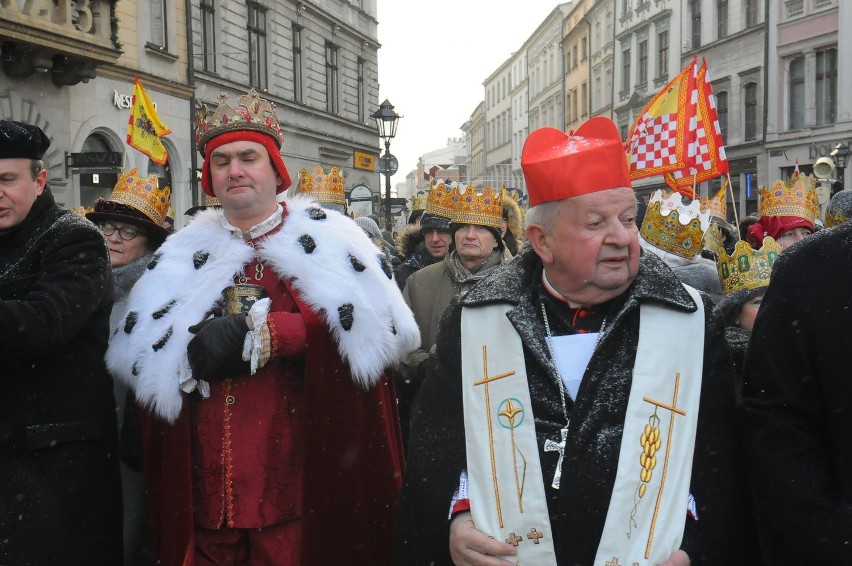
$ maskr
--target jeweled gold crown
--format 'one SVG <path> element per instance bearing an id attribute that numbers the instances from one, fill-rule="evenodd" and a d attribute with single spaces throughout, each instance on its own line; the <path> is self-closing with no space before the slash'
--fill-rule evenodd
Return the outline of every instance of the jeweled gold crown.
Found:
<path id="1" fill-rule="evenodd" d="M 688 205 L 682 204 L 680 193 L 674 193 L 664 198 L 662 191 L 658 189 L 652 196 L 639 233 L 645 241 L 659 249 L 685 259 L 691 260 L 701 251 L 703 236 L 710 226 L 709 213 L 701 213 L 699 200 L 694 200 Z"/>
<path id="2" fill-rule="evenodd" d="M 818 200 L 816 192 L 816 179 L 811 175 L 800 175 L 789 178 L 785 181 L 777 180 L 769 190 L 764 185 L 760 189 L 758 212 L 759 216 L 793 216 L 806 219 L 812 222 L 818 217 Z"/>
<path id="3" fill-rule="evenodd" d="M 703 247 L 716 253 L 717 257 L 723 253 L 724 249 L 724 235 L 721 228 L 718 224 L 711 222 L 710 226 L 703 236 Z"/>
<path id="4" fill-rule="evenodd" d="M 727 182 L 725 182 L 715 196 L 706 198 L 700 198 L 700 204 L 701 212 L 705 212 L 709 213 L 710 217 L 716 217 L 726 222 L 727 222 L 727 203 L 726 199 L 727 189 Z"/>
<path id="5" fill-rule="evenodd" d="M 782 251 L 780 246 L 772 237 L 765 237 L 760 249 L 756 250 L 743 240 L 738 241 L 731 256 L 723 252 L 719 257 L 717 265 L 721 286 L 724 294 L 729 295 L 740 290 L 749 290 L 768 285 L 775 260 Z"/>
<path id="6" fill-rule="evenodd" d="M 500 191 L 495 192 L 491 187 L 485 188 L 482 193 L 478 194 L 473 186 L 469 186 L 459 193 L 451 219 L 452 224 L 471 224 L 501 228 L 502 224 L 502 195 Z"/>
<path id="7" fill-rule="evenodd" d="M 425 213 L 435 215 L 449 219 L 452 217 L 458 195 L 457 189 L 449 182 L 445 183 L 442 179 L 432 181 L 425 208 Z"/>
<path id="8" fill-rule="evenodd" d="M 412 201 L 412 212 L 420 211 L 421 210 L 425 210 L 426 207 L 427 195 L 423 194 L 418 194 L 413 196 Z"/>
<path id="9" fill-rule="evenodd" d="M 140 177 L 139 168 L 134 168 L 120 176 L 108 200 L 132 207 L 141 212 L 155 224 L 162 225 L 170 205 L 170 187 L 158 188 L 158 177 L 152 174 L 145 178 Z"/>
<path id="10" fill-rule="evenodd" d="M 196 138 L 199 150 L 203 155 L 205 145 L 210 139 L 228 131 L 243 130 L 252 130 L 267 134 L 272 137 L 280 149 L 284 138 L 276 112 L 274 103 L 260 97 L 253 87 L 249 92 L 238 99 L 237 104 L 240 108 L 234 108 L 227 101 L 228 97 L 224 92 L 219 95 L 219 104 L 214 114 L 208 119 L 208 107 L 204 104 L 198 104 L 195 121 Z"/>
<path id="11" fill-rule="evenodd" d="M 303 168 L 300 172 L 298 185 L 300 193 L 312 196 L 316 200 L 322 203 L 345 204 L 345 185 L 342 172 L 336 167 L 332 167 L 327 175 L 321 166 L 314 167 L 313 174 L 308 174 L 307 170 Z"/>

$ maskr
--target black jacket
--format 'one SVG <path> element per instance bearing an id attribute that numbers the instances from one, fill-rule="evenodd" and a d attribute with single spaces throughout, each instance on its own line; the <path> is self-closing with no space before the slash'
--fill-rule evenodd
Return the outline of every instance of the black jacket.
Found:
<path id="1" fill-rule="evenodd" d="M 852 346 L 852 223 L 848 222 L 805 238 L 779 256 L 756 320 L 746 358 L 741 411 L 744 441 L 750 456 L 749 467 L 767 563 L 782 565 L 850 563 L 849 549 L 852 538 L 852 376 L 849 369 Z"/>
<path id="2" fill-rule="evenodd" d="M 507 316 L 522 338 L 544 479 L 553 477 L 558 454 L 541 450 L 545 440 L 559 437 L 559 429 L 565 425 L 556 375 L 547 350 L 539 303 L 544 291 L 540 282 L 542 267 L 538 258 L 528 246 L 513 260 L 474 287 L 461 301 L 452 303 L 441 322 L 434 361 L 423 384 L 410 442 L 411 448 L 401 499 L 394 559 L 396 565 L 451 564 L 448 549 L 449 531 L 447 518 L 451 498 L 459 483 L 459 473 L 465 466 L 465 439 L 460 381 L 460 324 L 462 307 L 498 302 L 514 305 Z M 657 302 L 676 310 L 695 311 L 696 305 L 676 277 L 657 257 L 646 253 L 641 257 L 638 277 L 627 291 L 609 303 L 607 330 L 588 365 L 576 402 L 565 396 L 571 423 L 559 491 L 545 483 L 559 565 L 591 565 L 601 537 L 614 481 L 638 338 L 640 303 Z M 729 355 L 719 321 L 712 314 L 712 302 L 705 296 L 706 325 L 700 411 L 690 491 L 696 498 L 700 522 L 687 518 L 682 548 L 689 554 L 693 565 L 737 564 L 737 521 L 734 483 L 740 478 L 735 446 L 735 407 Z M 575 333 L 556 301 L 544 300 L 554 334 Z M 659 347 L 677 353 L 677 337 L 659 336 Z"/>
<path id="3" fill-rule="evenodd" d="M 103 235 L 88 220 L 57 206 L 47 188 L 21 224 L 0 233 L 0 357 L 2 361 L 0 407 L 0 527 L 0 564 L 116 564 L 120 562 L 121 525 L 114 403 L 111 382 L 102 360 L 107 346 L 109 314 L 112 302 L 112 279 L 108 254 Z"/>

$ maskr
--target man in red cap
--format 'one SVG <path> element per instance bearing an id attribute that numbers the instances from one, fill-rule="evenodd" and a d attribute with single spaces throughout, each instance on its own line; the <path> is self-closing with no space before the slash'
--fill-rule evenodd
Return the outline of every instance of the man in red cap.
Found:
<path id="1" fill-rule="evenodd" d="M 220 200 L 222 208 L 199 211 L 187 226 L 165 241 L 134 290 L 129 307 L 106 356 L 112 373 L 130 385 L 143 408 L 144 467 L 148 481 L 156 558 L 163 564 L 203 565 L 222 564 L 280 565 L 387 564 L 402 458 L 394 389 L 384 373 L 420 342 L 415 322 L 378 251 L 355 222 L 304 197 L 278 201 L 277 197 L 291 181 L 279 151 L 283 137 L 274 107 L 252 90 L 232 107 L 224 96 L 212 117 L 202 108 L 196 125 L 200 150 L 204 156 L 202 190 Z"/>
<path id="2" fill-rule="evenodd" d="M 594 118 L 570 135 L 548 127 L 530 134 L 521 158 L 532 206 L 526 216 L 528 247 L 450 306 L 441 323 L 434 360 L 423 383 L 413 425 L 394 551 L 396 564 L 577 564 L 736 564 L 735 464 L 733 380 L 721 326 L 712 315 L 712 300 L 685 285 L 653 254 L 641 254 L 636 223 L 636 203 L 618 130 L 608 118 Z"/>

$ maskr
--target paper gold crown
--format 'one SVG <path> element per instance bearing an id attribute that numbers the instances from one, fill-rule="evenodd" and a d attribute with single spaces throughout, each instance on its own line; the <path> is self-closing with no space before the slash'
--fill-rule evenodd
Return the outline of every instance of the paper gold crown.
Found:
<path id="1" fill-rule="evenodd" d="M 87 214 L 93 212 L 93 207 L 86 207 L 81 205 L 76 206 L 69 209 L 76 213 L 80 216 L 85 218 Z"/>
<path id="2" fill-rule="evenodd" d="M 458 195 L 457 189 L 449 182 L 445 183 L 442 179 L 432 181 L 425 208 L 425 213 L 434 215 L 449 219 L 452 217 Z"/>
<path id="3" fill-rule="evenodd" d="M 685 259 L 691 260 L 701 251 L 703 236 L 710 226 L 709 213 L 701 212 L 699 200 L 694 200 L 688 205 L 683 205 L 680 193 L 673 193 L 667 197 L 663 197 L 662 191 L 658 190 L 652 195 L 639 233 L 645 241 L 659 249 Z"/>
<path id="4" fill-rule="evenodd" d="M 413 196 L 412 201 L 412 212 L 420 211 L 425 210 L 426 206 L 427 196 L 426 194 L 418 194 Z"/>
<path id="5" fill-rule="evenodd" d="M 473 186 L 468 186 L 464 191 L 459 193 L 451 219 L 452 224 L 470 224 L 500 228 L 502 224 L 502 193 L 489 187 L 485 188 L 482 193 L 478 194 Z"/>
<path id="6" fill-rule="evenodd" d="M 141 212 L 155 224 L 159 226 L 163 223 L 170 205 L 170 187 L 165 187 L 161 189 L 158 186 L 158 177 L 152 174 L 146 178 L 142 178 L 138 168 L 134 168 L 120 176 L 108 200 L 129 206 Z"/>
<path id="7" fill-rule="evenodd" d="M 727 222 L 727 202 L 726 198 L 727 184 L 724 183 L 714 197 L 702 198 L 700 200 L 700 206 L 701 212 L 707 212 L 711 218 L 715 217 Z"/>
<path id="8" fill-rule="evenodd" d="M 260 97 L 253 87 L 249 93 L 240 97 L 237 102 L 238 108 L 234 108 L 227 102 L 228 96 L 224 93 L 220 93 L 218 106 L 212 117 L 208 118 L 208 110 L 206 104 L 200 104 L 197 108 L 195 121 L 196 139 L 199 150 L 203 155 L 205 145 L 210 139 L 228 131 L 243 130 L 251 130 L 263 133 L 272 137 L 280 149 L 284 138 L 276 112 L 274 103 Z"/>
<path id="9" fill-rule="evenodd" d="M 743 240 L 738 241 L 731 256 L 723 252 L 719 257 L 717 265 L 721 286 L 724 294 L 729 295 L 737 291 L 754 289 L 768 285 L 775 260 L 782 251 L 780 246 L 772 237 L 765 237 L 760 249 L 756 250 Z"/>
<path id="10" fill-rule="evenodd" d="M 759 216 L 793 216 L 806 219 L 812 222 L 818 217 L 818 200 L 816 192 L 816 179 L 810 175 L 805 176 L 800 175 L 789 178 L 785 181 L 777 180 L 769 190 L 764 185 L 760 189 L 758 212 Z"/>
<path id="11" fill-rule="evenodd" d="M 316 200 L 322 203 L 341 204 L 345 204 L 345 185 L 342 172 L 336 167 L 332 167 L 327 175 L 321 166 L 314 167 L 313 174 L 308 174 L 307 170 L 303 168 L 300 172 L 298 185 L 300 193 L 312 196 Z"/>

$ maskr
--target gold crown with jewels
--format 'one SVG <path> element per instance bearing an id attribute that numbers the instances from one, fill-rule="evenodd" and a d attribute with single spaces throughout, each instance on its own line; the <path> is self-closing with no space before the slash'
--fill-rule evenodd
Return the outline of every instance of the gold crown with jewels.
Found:
<path id="1" fill-rule="evenodd" d="M 111 201 L 129 206 L 141 212 L 156 225 L 162 225 L 170 206 L 170 187 L 165 187 L 161 189 L 158 186 L 158 177 L 153 174 L 145 178 L 141 178 L 139 168 L 134 168 L 120 176 L 109 198 Z"/>
<path id="2" fill-rule="evenodd" d="M 327 175 L 321 166 L 316 166 L 310 175 L 306 168 L 301 169 L 298 184 L 300 194 L 310 195 L 319 202 L 324 203 L 341 204 L 345 204 L 345 186 L 343 174 L 337 167 L 332 167 Z"/>
<path id="3" fill-rule="evenodd" d="M 722 289 L 726 296 L 740 290 L 749 290 L 768 285 L 775 260 L 782 251 L 780 246 L 772 237 L 765 237 L 760 249 L 756 250 L 744 240 L 738 241 L 731 256 L 723 251 L 718 258 L 717 268 Z"/>
<path id="4" fill-rule="evenodd" d="M 699 200 L 692 200 L 687 206 L 682 203 L 681 194 L 676 192 L 664 198 L 662 190 L 658 190 L 652 195 L 639 233 L 645 241 L 659 249 L 685 259 L 691 260 L 701 251 L 704 234 L 710 226 L 709 213 L 701 211 Z"/>
<path id="5" fill-rule="evenodd" d="M 719 191 L 713 197 L 703 198 L 700 199 L 700 207 L 702 212 L 708 212 L 711 218 L 715 217 L 727 222 L 727 202 L 726 198 L 727 190 L 727 180 L 721 187 Z"/>
<path id="6" fill-rule="evenodd" d="M 423 194 L 417 194 L 412 197 L 412 212 L 420 211 L 425 210 L 426 206 L 427 199 L 427 195 Z"/>
<path id="7" fill-rule="evenodd" d="M 467 186 L 463 192 L 459 192 L 451 219 L 452 224 L 472 224 L 500 228 L 502 224 L 502 192 L 486 187 L 480 195 L 473 186 Z"/>
<path id="8" fill-rule="evenodd" d="M 198 105 L 195 120 L 196 139 L 199 150 L 203 155 L 205 145 L 210 139 L 226 132 L 240 130 L 254 130 L 271 136 L 280 149 L 284 138 L 276 112 L 274 103 L 260 97 L 253 87 L 248 93 L 239 97 L 237 101 L 238 108 L 234 108 L 227 102 L 228 96 L 224 92 L 219 95 L 219 104 L 212 116 L 208 119 L 208 107 L 203 103 Z"/>
<path id="9" fill-rule="evenodd" d="M 458 195 L 457 188 L 450 182 L 445 183 L 442 179 L 432 180 L 425 208 L 425 213 L 434 215 L 449 219 L 452 217 Z"/>
<path id="10" fill-rule="evenodd" d="M 793 216 L 806 219 L 812 222 L 819 217 L 818 198 L 816 192 L 816 179 L 811 175 L 801 175 L 791 177 L 785 181 L 777 180 L 769 190 L 764 186 L 760 187 L 758 212 L 759 216 Z"/>

